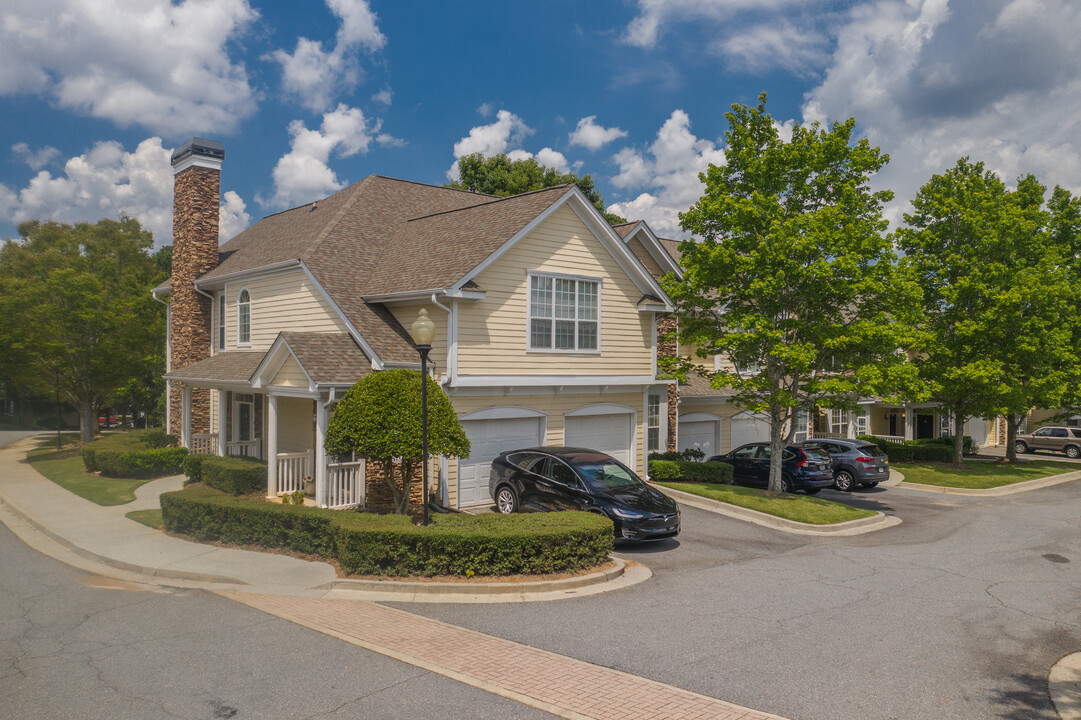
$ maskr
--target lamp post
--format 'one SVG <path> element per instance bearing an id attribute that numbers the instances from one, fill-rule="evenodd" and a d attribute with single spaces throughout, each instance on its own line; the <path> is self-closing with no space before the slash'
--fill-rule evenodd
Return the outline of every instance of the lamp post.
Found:
<path id="1" fill-rule="evenodd" d="M 422 410 L 422 488 L 423 526 L 429 525 L 428 506 L 428 456 L 427 433 L 428 424 L 427 403 L 427 362 L 435 332 L 435 324 L 428 316 L 426 309 L 421 308 L 417 318 L 412 324 L 410 330 L 416 348 L 420 355 L 422 366 L 421 388 Z"/>

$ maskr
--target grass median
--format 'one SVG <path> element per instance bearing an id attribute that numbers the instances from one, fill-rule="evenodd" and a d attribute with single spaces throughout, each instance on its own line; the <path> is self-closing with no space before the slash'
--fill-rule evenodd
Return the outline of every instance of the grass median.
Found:
<path id="1" fill-rule="evenodd" d="M 816 525 L 829 525 L 872 516 L 874 512 L 806 495 L 789 493 L 775 494 L 763 490 L 732 485 L 697 483 L 684 483 L 662 482 L 657 484 L 666 487 L 793 521 Z"/>
<path id="2" fill-rule="evenodd" d="M 893 468 L 903 474 L 907 482 L 947 487 L 973 489 L 988 489 L 1075 471 L 1081 470 L 1081 465 L 1054 461 L 1039 460 L 1023 462 L 1015 465 L 1002 462 L 976 461 L 967 463 L 960 469 L 942 463 L 928 462 L 895 464 Z"/>
<path id="3" fill-rule="evenodd" d="M 135 500 L 135 490 L 150 480 L 144 479 L 129 479 L 107 478 L 86 472 L 80 453 L 80 444 L 67 436 L 60 450 L 55 448 L 55 437 L 51 437 L 39 447 L 29 452 L 27 457 L 32 467 L 42 475 L 69 491 L 83 498 L 102 506 L 113 506 L 126 504 Z"/>

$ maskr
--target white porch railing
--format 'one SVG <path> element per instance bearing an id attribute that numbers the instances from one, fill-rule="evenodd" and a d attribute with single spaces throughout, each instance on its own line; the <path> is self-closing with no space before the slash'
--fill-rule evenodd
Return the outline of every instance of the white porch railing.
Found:
<path id="1" fill-rule="evenodd" d="M 304 490 L 304 477 L 313 475 L 312 460 L 312 451 L 290 453 L 277 453 L 277 492 L 281 494 Z"/>
<path id="2" fill-rule="evenodd" d="M 192 433 L 189 450 L 190 454 L 217 454 L 217 447 L 218 435 L 214 433 Z"/>
<path id="3" fill-rule="evenodd" d="M 886 435 L 876 434 L 875 437 L 885 440 L 893 442 L 902 444 L 906 442 L 906 441 L 904 436 Z"/>
<path id="4" fill-rule="evenodd" d="M 239 456 L 259 459 L 260 455 L 259 440 L 253 440 L 249 441 L 226 442 L 226 454 L 232 456 Z"/>
<path id="5" fill-rule="evenodd" d="M 334 509 L 345 509 L 359 506 L 364 503 L 365 462 L 361 460 L 356 462 L 336 463 L 327 463 L 327 507 Z"/>
<path id="6" fill-rule="evenodd" d="M 819 431 L 815 431 L 813 435 L 815 439 L 825 439 L 830 438 L 843 439 L 847 439 L 849 435 L 836 433 Z"/>

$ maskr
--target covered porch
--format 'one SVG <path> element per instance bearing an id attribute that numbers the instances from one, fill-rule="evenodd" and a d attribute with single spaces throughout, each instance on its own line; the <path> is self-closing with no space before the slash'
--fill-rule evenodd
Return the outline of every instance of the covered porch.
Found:
<path id="1" fill-rule="evenodd" d="M 249 457 L 267 462 L 267 497 L 271 499 L 299 491 L 307 495 L 306 504 L 333 509 L 364 507 L 366 494 L 366 461 L 362 458 L 328 456 L 323 448 L 327 427 L 338 400 L 358 379 L 371 370 L 370 362 L 347 335 L 307 333 L 281 333 L 267 352 L 225 352 L 165 375 L 168 382 L 181 396 L 179 421 L 171 424 L 183 445 L 193 453 Z"/>
<path id="2" fill-rule="evenodd" d="M 942 412 L 937 403 L 909 404 L 892 404 L 874 400 L 860 401 L 856 411 L 821 408 L 813 416 L 811 435 L 816 438 L 855 438 L 861 435 L 870 435 L 898 443 L 921 439 L 931 439 L 951 434 L 952 423 L 948 413 Z"/>

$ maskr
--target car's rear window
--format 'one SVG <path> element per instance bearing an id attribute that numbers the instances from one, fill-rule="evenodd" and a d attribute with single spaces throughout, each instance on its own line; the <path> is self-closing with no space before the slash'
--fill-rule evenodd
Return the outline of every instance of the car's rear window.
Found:
<path id="1" fill-rule="evenodd" d="M 1072 428 L 1070 431 L 1071 433 L 1074 437 L 1081 438 L 1081 428 Z"/>
<path id="2" fill-rule="evenodd" d="M 822 449 L 809 447 L 804 447 L 803 452 L 807 455 L 809 459 L 830 461 L 830 457 L 829 453 Z"/>
<path id="3" fill-rule="evenodd" d="M 887 454 L 875 445 L 869 444 L 860 446 L 857 448 L 859 452 L 874 457 L 883 457 Z"/>

